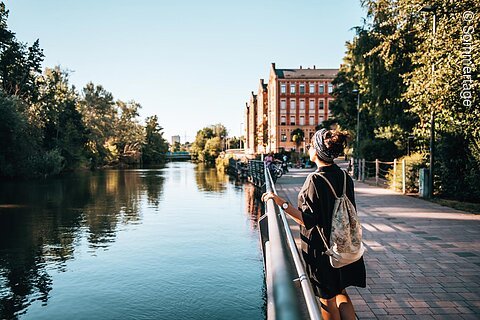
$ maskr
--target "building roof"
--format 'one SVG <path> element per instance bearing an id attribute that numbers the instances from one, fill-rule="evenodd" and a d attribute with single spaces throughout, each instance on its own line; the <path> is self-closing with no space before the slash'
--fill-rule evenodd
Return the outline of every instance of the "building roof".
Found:
<path id="1" fill-rule="evenodd" d="M 303 68 L 299 69 L 275 69 L 275 72 L 278 78 L 285 79 L 330 79 L 334 78 L 339 71 L 339 69 L 312 69 L 308 68 L 306 69 Z"/>

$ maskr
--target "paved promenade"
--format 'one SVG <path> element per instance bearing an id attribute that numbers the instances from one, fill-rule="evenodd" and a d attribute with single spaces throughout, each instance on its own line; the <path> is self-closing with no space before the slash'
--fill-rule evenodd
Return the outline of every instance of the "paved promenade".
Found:
<path id="1" fill-rule="evenodd" d="M 459 211 L 383 189 L 356 182 L 356 200 L 363 228 L 364 242 L 368 250 L 365 255 L 367 274 L 367 289 L 351 287 L 347 290 L 352 298 L 358 317 L 362 319 L 480 319 L 480 216 Z M 306 176 L 311 170 L 293 170 L 276 182 L 277 192 L 293 203 L 297 204 L 297 195 Z M 298 226 L 291 220 L 292 230 L 296 236 L 298 244 Z"/>

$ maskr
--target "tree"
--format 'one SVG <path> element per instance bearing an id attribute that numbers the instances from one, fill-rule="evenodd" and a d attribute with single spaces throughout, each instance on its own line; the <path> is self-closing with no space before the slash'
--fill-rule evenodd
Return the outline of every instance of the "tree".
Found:
<path id="1" fill-rule="evenodd" d="M 35 82 L 35 78 L 41 71 L 41 64 L 44 58 L 43 51 L 39 45 L 38 39 L 30 46 L 20 42 L 16 38 L 14 33 L 8 29 L 7 22 L 9 12 L 6 9 L 4 2 L 0 2 L 0 84 L 2 89 L 9 95 L 14 95 L 28 102 L 35 101 L 37 93 Z"/>
<path id="2" fill-rule="evenodd" d="M 439 195 L 454 194 L 463 187 L 462 196 L 469 194 L 468 199 L 480 199 L 479 190 L 470 182 L 480 180 L 480 173 L 477 169 L 480 162 L 480 110 L 478 106 L 480 84 L 477 80 L 480 57 L 480 39 L 472 34 L 480 28 L 480 17 L 477 13 L 467 19 L 463 16 L 465 12 L 480 12 L 479 1 L 467 0 L 452 1 L 446 0 L 435 1 L 436 33 L 432 35 L 432 13 L 426 14 L 419 12 L 426 2 L 419 0 L 365 0 L 361 3 L 367 10 L 367 19 L 364 25 L 356 28 L 356 35 L 353 41 L 348 43 L 345 63 L 334 82 L 337 86 L 334 93 L 336 100 L 332 105 L 332 112 L 341 125 L 352 131 L 356 131 L 354 127 L 355 103 L 351 92 L 354 88 L 360 90 L 360 137 L 362 142 L 360 149 L 372 157 L 393 157 L 406 152 L 405 146 L 409 136 L 413 134 L 418 149 L 428 157 L 432 113 L 435 120 L 436 144 L 438 148 L 437 160 L 434 165 L 438 168 L 435 186 Z M 459 146 L 455 151 L 458 159 L 452 163 L 452 146 Z M 458 179 L 460 170 L 467 173 L 463 179 Z"/>
<path id="3" fill-rule="evenodd" d="M 294 141 L 296 145 L 296 149 L 299 150 L 299 147 L 302 141 L 304 141 L 304 131 L 301 129 L 299 128 L 292 130 L 291 135 L 292 141 Z"/>
<path id="4" fill-rule="evenodd" d="M 91 161 L 92 166 L 102 165 L 108 162 L 118 160 L 118 150 L 115 145 L 115 127 L 117 112 L 112 94 L 104 89 L 101 85 L 94 85 L 91 81 L 83 88 L 81 100 L 79 102 L 78 107 L 83 117 L 85 125 L 88 131 L 88 141 L 86 145 L 87 156 Z"/>
<path id="5" fill-rule="evenodd" d="M 223 140 L 227 135 L 227 131 L 226 127 L 221 124 L 216 124 L 211 126 L 203 128 L 197 132 L 195 140 L 192 145 L 191 152 L 192 158 L 202 162 L 214 162 L 220 153 L 222 149 L 223 144 Z"/>
<path id="6" fill-rule="evenodd" d="M 83 121 L 82 116 L 76 107 L 79 99 L 74 87 L 69 85 L 68 80 L 68 72 L 61 70 L 58 66 L 52 69 L 47 68 L 43 74 L 36 79 L 36 85 L 38 89 L 38 94 L 37 101 L 30 106 L 28 112 L 31 124 L 40 128 L 42 133 L 43 143 L 43 149 L 47 151 L 57 150 L 65 161 L 64 166 L 68 169 L 72 169 L 77 167 L 79 163 L 85 160 L 84 146 L 87 141 L 87 133 Z"/>
<path id="7" fill-rule="evenodd" d="M 19 105 L 24 103 L 17 98 L 10 97 L 0 90 L 0 156 L 0 177 L 10 177 L 21 176 L 30 174 L 31 166 L 30 160 L 38 153 L 40 140 L 31 132 L 27 117 L 17 110 L 25 107 Z"/>
<path id="8" fill-rule="evenodd" d="M 168 150 L 168 145 L 167 141 L 163 137 L 163 129 L 158 123 L 158 117 L 155 115 L 146 118 L 145 133 L 145 143 L 142 149 L 142 157 L 145 164 L 159 163 L 164 162 L 166 157 L 166 153 Z"/>
<path id="9" fill-rule="evenodd" d="M 145 140 L 145 131 L 143 126 L 139 124 L 137 119 L 139 115 L 138 111 L 142 106 L 134 101 L 126 103 L 122 101 L 118 100 L 115 105 L 117 110 L 117 115 L 116 122 L 114 127 L 115 133 L 114 143 L 120 154 L 120 159 L 122 159 L 128 163 L 136 163 L 140 162 L 140 159 L 142 146 Z"/>

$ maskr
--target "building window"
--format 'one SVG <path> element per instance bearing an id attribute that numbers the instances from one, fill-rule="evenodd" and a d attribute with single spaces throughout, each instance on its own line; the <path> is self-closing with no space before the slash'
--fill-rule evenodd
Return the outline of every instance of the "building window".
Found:
<path id="1" fill-rule="evenodd" d="M 316 100 L 312 99 L 310 100 L 309 101 L 309 110 L 314 111 L 315 109 L 315 101 Z"/>
<path id="2" fill-rule="evenodd" d="M 319 93 L 322 94 L 324 93 L 324 84 L 322 83 L 320 84 L 319 85 Z"/>
<path id="3" fill-rule="evenodd" d="M 295 94 L 295 91 L 296 87 L 295 89 L 295 84 L 290 84 L 290 94 Z"/>
<path id="4" fill-rule="evenodd" d="M 324 100 L 319 100 L 319 110 L 324 110 Z"/>
<path id="5" fill-rule="evenodd" d="M 314 116 L 309 116 L 309 125 L 314 125 L 315 124 L 314 121 Z"/>
<path id="6" fill-rule="evenodd" d="M 305 117 L 304 116 L 300 116 L 300 117 L 299 121 L 300 119 L 299 125 L 303 126 L 304 124 L 305 126 Z"/>
<path id="7" fill-rule="evenodd" d="M 286 110 L 286 99 L 285 101 L 284 99 L 280 101 L 280 109 L 282 110 Z"/>
<path id="8" fill-rule="evenodd" d="M 295 121 L 295 116 L 290 116 L 290 125 L 295 125 L 296 124 Z"/>
<path id="9" fill-rule="evenodd" d="M 300 84 L 299 87 L 300 94 L 305 94 L 305 84 Z"/>
<path id="10" fill-rule="evenodd" d="M 305 100 L 301 99 L 300 102 L 300 107 L 299 105 L 300 110 L 305 110 Z"/>
<path id="11" fill-rule="evenodd" d="M 323 114 L 322 116 L 319 116 L 319 124 L 321 124 L 324 120 Z"/>
<path id="12" fill-rule="evenodd" d="M 280 88 L 281 90 L 281 94 L 286 94 L 286 85 L 285 83 L 281 83 Z"/>
<path id="13" fill-rule="evenodd" d="M 296 101 L 295 99 L 291 99 L 290 102 L 290 112 L 296 112 Z"/>
<path id="14" fill-rule="evenodd" d="M 328 83 L 328 92 L 329 94 L 333 92 L 333 85 L 330 83 Z"/>
<path id="15" fill-rule="evenodd" d="M 313 83 L 309 84 L 309 92 L 310 94 L 314 94 L 315 92 L 315 85 L 316 84 Z"/>
<path id="16" fill-rule="evenodd" d="M 281 116 L 280 123 L 282 125 L 286 125 L 286 116 Z"/>
<path id="17" fill-rule="evenodd" d="M 281 136 L 281 142 L 286 142 L 287 140 L 287 135 L 284 133 L 282 133 Z"/>

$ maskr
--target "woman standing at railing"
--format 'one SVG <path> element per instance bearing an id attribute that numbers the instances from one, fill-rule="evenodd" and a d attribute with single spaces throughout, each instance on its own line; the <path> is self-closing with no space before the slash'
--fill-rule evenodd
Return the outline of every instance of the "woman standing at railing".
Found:
<path id="1" fill-rule="evenodd" d="M 340 268 L 333 268 L 330 263 L 328 255 L 324 254 L 326 249 L 319 232 L 319 228 L 323 229 L 326 239 L 330 239 L 331 226 L 335 200 L 332 190 L 324 178 L 332 185 L 337 195 L 341 195 L 346 180 L 346 195 L 355 206 L 353 179 L 348 176 L 344 181 L 344 173 L 333 161 L 345 148 L 348 136 L 344 132 L 323 129 L 316 132 L 312 139 L 313 143 L 307 146 L 310 160 L 316 163 L 318 169 L 308 176 L 298 196 L 298 209 L 277 195 L 270 193 L 263 194 L 263 201 L 273 199 L 277 205 L 281 206 L 295 221 L 301 225 L 302 251 L 304 259 L 307 265 L 307 270 L 315 293 L 320 299 L 323 319 L 355 319 L 354 307 L 345 289 L 349 286 L 366 287 L 366 273 L 363 258 Z"/>

